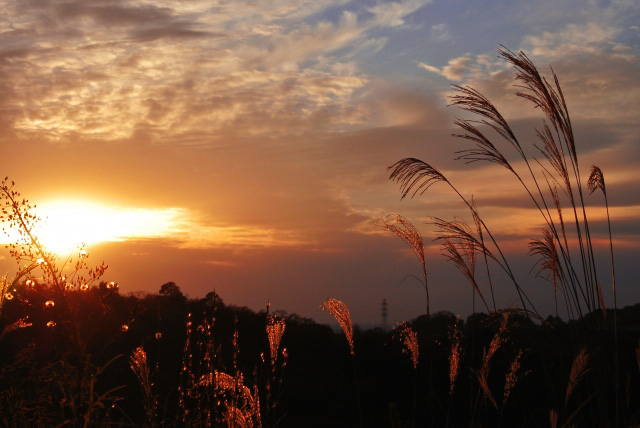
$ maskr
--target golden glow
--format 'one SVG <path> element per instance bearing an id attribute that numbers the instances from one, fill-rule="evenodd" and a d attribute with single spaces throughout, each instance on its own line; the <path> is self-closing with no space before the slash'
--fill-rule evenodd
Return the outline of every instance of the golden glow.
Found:
<path id="1" fill-rule="evenodd" d="M 233 245 L 243 247 L 260 247 L 302 245 L 309 244 L 308 239 L 295 232 L 261 228 L 252 226 L 218 225 L 203 224 L 196 213 L 184 208 L 141 208 L 121 207 L 80 200 L 59 200 L 40 203 L 34 211 L 41 219 L 34 233 L 46 249 L 62 256 L 72 255 L 79 258 L 84 258 L 91 254 L 91 244 L 150 238 L 168 238 L 180 248 L 207 248 Z M 0 235 L 0 244 L 13 243 L 21 240 L 17 231 L 9 230 L 7 236 Z M 38 259 L 38 264 L 46 263 L 44 259 Z M 82 249 L 81 244 L 88 246 L 88 250 Z"/>
<path id="2" fill-rule="evenodd" d="M 173 232 L 173 226 L 178 223 L 178 218 L 184 214 L 184 210 L 175 208 L 162 209 L 123 208 L 104 205 L 92 202 L 75 200 L 57 200 L 39 204 L 34 212 L 43 220 L 38 224 L 35 234 L 48 251 L 52 251 L 60 255 L 66 255 L 78 250 L 81 244 L 89 246 L 96 243 L 122 241 L 126 239 L 149 238 L 167 236 Z M 7 241 L 16 241 L 18 237 L 15 231 L 11 231 Z M 86 251 L 80 251 L 79 258 L 87 255 Z"/>

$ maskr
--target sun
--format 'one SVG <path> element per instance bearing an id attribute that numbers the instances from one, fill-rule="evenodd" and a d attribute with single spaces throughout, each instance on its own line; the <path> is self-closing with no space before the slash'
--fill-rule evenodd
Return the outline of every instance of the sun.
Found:
<path id="1" fill-rule="evenodd" d="M 34 232 L 46 249 L 60 255 L 70 253 L 78 249 L 80 245 L 90 246 L 94 244 L 105 242 L 116 242 L 131 239 L 150 238 L 167 236 L 175 231 L 175 227 L 184 213 L 182 209 L 176 208 L 168 208 L 156 209 L 123 207 L 108 205 L 90 201 L 62 199 L 58 200 L 46 201 L 37 206 L 35 212 L 41 219 Z"/>

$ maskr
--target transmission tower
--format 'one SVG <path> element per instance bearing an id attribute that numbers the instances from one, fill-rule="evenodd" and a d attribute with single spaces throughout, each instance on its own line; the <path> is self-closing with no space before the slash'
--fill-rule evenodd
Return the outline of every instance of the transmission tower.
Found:
<path id="1" fill-rule="evenodd" d="M 381 310 L 382 324 L 382 328 L 385 332 L 387 329 L 388 307 L 388 304 L 386 298 L 384 298 L 382 302 Z"/>

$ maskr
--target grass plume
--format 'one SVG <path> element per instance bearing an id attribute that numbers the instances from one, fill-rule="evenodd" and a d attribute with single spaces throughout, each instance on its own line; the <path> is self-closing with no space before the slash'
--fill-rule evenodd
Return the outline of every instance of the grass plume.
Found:
<path id="1" fill-rule="evenodd" d="M 460 372 L 460 368 L 464 352 L 461 343 L 461 332 L 456 321 L 456 323 L 454 323 L 449 332 L 450 351 L 449 356 L 449 396 L 453 395 L 456 381 Z"/>
<path id="2" fill-rule="evenodd" d="M 576 356 L 573 361 L 567 386 L 565 396 L 565 405 L 567 405 L 570 397 L 577 386 L 582 379 L 589 370 L 589 356 L 588 352 L 586 348 L 582 348 Z"/>
<path id="3" fill-rule="evenodd" d="M 284 320 L 279 318 L 272 315 L 268 315 L 267 324 L 266 328 L 270 349 L 271 365 L 275 364 L 276 360 L 277 360 L 278 352 L 282 336 L 285 330 L 286 324 Z"/>
<path id="4" fill-rule="evenodd" d="M 445 257 L 452 262 L 466 278 L 473 288 L 474 292 L 478 294 L 484 304 L 487 311 L 490 311 L 489 306 L 476 279 L 476 253 L 480 252 L 487 258 L 497 261 L 489 249 L 479 240 L 474 236 L 472 231 L 468 224 L 462 219 L 456 219 L 452 221 L 447 221 L 433 216 L 433 223 L 436 227 L 436 239 L 442 242 Z"/>
<path id="5" fill-rule="evenodd" d="M 358 376 L 355 363 L 355 352 L 353 338 L 353 329 L 352 322 L 349 310 L 346 304 L 339 300 L 333 298 L 329 298 L 321 304 L 320 308 L 327 311 L 333 315 L 340 325 L 348 342 L 353 363 L 355 384 L 356 388 L 356 395 L 358 406 L 359 425 L 362 427 L 362 413 L 360 399 L 360 395 L 358 383 Z"/>
<path id="6" fill-rule="evenodd" d="M 507 340 L 506 334 L 509 317 L 509 313 L 504 313 L 502 316 L 502 320 L 498 330 L 493 337 L 488 348 L 483 349 L 482 365 L 480 369 L 477 373 L 477 378 L 485 398 L 488 399 L 495 409 L 499 409 L 497 403 L 489 386 L 489 373 L 494 355 Z"/>
<path id="7" fill-rule="evenodd" d="M 143 395 L 143 401 L 146 417 L 146 424 L 151 427 L 155 426 L 156 410 L 157 399 L 153 391 L 153 385 L 147 361 L 147 356 L 142 346 L 136 348 L 133 354 L 130 358 L 130 367 L 136 376 L 140 384 Z"/>
<path id="8" fill-rule="evenodd" d="M 399 322 L 394 330 L 398 335 L 404 346 L 403 353 L 409 354 L 414 369 L 417 369 L 419 357 L 419 353 L 418 340 L 417 334 L 410 326 L 403 322 Z"/>
<path id="9" fill-rule="evenodd" d="M 402 216 L 397 214 L 390 214 L 385 217 L 380 227 L 385 230 L 393 233 L 405 242 L 413 251 L 420 263 L 423 276 L 423 284 L 425 289 L 427 301 L 427 315 L 430 316 L 430 301 L 428 283 L 428 273 L 426 268 L 426 264 L 423 239 L 419 231 L 409 220 Z"/>
<path id="10" fill-rule="evenodd" d="M 521 364 L 522 350 L 520 349 L 511 363 L 507 374 L 505 379 L 505 383 L 503 397 L 503 407 L 507 401 L 510 396 L 512 391 L 519 379 L 519 373 Z"/>
<path id="11" fill-rule="evenodd" d="M 341 301 L 333 298 L 329 298 L 321 304 L 320 308 L 327 311 L 333 315 L 341 327 L 349 345 L 351 355 L 355 355 L 355 352 L 353 340 L 353 328 L 350 314 L 347 305 Z"/>
<path id="12" fill-rule="evenodd" d="M 419 193 L 422 194 L 437 182 L 449 182 L 440 171 L 434 167 L 416 158 L 406 158 L 397 162 L 389 167 L 390 172 L 390 179 L 399 183 L 403 199 L 410 193 L 412 197 Z"/>

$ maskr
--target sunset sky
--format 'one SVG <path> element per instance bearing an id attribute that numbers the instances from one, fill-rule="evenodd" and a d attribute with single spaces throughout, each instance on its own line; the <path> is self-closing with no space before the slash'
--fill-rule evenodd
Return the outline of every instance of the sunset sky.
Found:
<path id="1" fill-rule="evenodd" d="M 0 143 L 2 151 L 0 176 L 9 176 L 23 195 L 40 206 L 50 222 L 80 233 L 95 264 L 103 260 L 110 266 L 103 279 L 120 283 L 121 292 L 157 292 L 163 283 L 174 280 L 189 297 L 202 297 L 214 288 L 226 302 L 259 310 L 267 305 L 321 321 L 330 320 L 317 306 L 329 296 L 346 302 L 356 323 L 379 323 L 383 297 L 389 302 L 389 323 L 412 318 L 426 311 L 423 286 L 406 275 L 420 275 L 419 261 L 402 241 L 376 226 L 384 215 L 398 212 L 411 220 L 424 234 L 432 311 L 447 310 L 465 317 L 471 310 L 471 290 L 464 277 L 442 258 L 428 216 L 469 218 L 467 211 L 446 186 L 435 184 L 424 196 L 402 200 L 397 183 L 389 181 L 387 167 L 404 157 L 417 157 L 434 165 L 478 204 L 479 211 L 502 242 L 538 309 L 546 315 L 553 311 L 553 286 L 528 274 L 536 259 L 527 256 L 527 241 L 541 236 L 542 219 L 506 170 L 495 165 L 454 162 L 455 152 L 469 145 L 451 136 L 459 109 L 447 106 L 452 84 L 474 86 L 495 103 L 536 156 L 534 127 L 542 127 L 542 114 L 514 94 L 514 72 L 495 53 L 499 45 L 526 52 L 548 77 L 551 65 L 559 78 L 568 103 L 585 181 L 592 163 L 603 169 L 611 206 L 619 305 L 640 303 L 640 191 L 640 6 L 636 0 L 590 1 L 316 1 L 114 0 L 110 1 L 0 0 Z M 606 217 L 601 193 L 586 197 L 601 261 L 600 276 L 607 302 L 611 303 Z M 512 289 L 500 291 L 500 306 L 518 305 Z M 2 272 L 16 268 L 4 251 Z"/>

